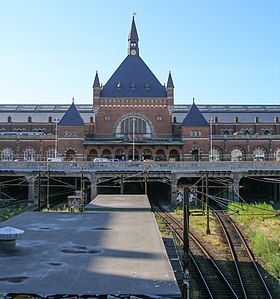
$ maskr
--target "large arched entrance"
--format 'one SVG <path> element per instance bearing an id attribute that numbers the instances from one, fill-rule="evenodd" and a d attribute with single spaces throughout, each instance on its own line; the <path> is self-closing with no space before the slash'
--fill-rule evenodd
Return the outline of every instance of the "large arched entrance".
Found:
<path id="1" fill-rule="evenodd" d="M 90 151 L 87 157 L 87 161 L 93 161 L 97 156 L 98 158 L 98 154 L 96 150 L 94 149 L 90 150 Z"/>
<path id="2" fill-rule="evenodd" d="M 139 154 L 137 150 L 134 150 L 134 156 L 133 154 L 133 150 L 130 150 L 128 154 L 128 160 L 139 160 Z"/>

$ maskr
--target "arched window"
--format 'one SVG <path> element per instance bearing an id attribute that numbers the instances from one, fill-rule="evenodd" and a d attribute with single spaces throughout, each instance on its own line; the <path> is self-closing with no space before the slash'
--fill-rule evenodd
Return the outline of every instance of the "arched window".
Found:
<path id="1" fill-rule="evenodd" d="M 134 116 L 129 116 L 124 119 L 117 125 L 116 132 L 116 138 L 125 138 L 123 139 L 132 141 L 134 138 L 135 142 L 137 140 L 142 140 L 146 138 L 151 138 L 151 129 L 147 121 L 140 117 Z"/>
<path id="2" fill-rule="evenodd" d="M 231 161 L 242 161 L 243 157 L 242 151 L 239 149 L 233 149 L 231 152 Z"/>
<path id="3" fill-rule="evenodd" d="M 46 153 L 46 157 L 47 159 L 50 158 L 55 158 L 56 157 L 55 154 L 55 148 L 52 148 L 48 149 Z"/>
<path id="4" fill-rule="evenodd" d="M 224 135 L 229 135 L 229 130 L 225 129 L 223 132 Z"/>
<path id="5" fill-rule="evenodd" d="M 199 161 L 200 159 L 200 153 L 199 149 L 194 149 L 191 153 L 191 160 L 194 161 Z"/>
<path id="6" fill-rule="evenodd" d="M 125 152 L 121 149 L 120 149 L 116 151 L 115 154 L 115 158 L 121 160 L 119 161 L 124 161 L 126 160 L 126 156 Z"/>
<path id="7" fill-rule="evenodd" d="M 104 150 L 103 150 L 102 154 L 102 158 L 106 158 L 111 159 L 112 157 L 111 151 L 107 149 L 106 149 Z"/>
<path id="8" fill-rule="evenodd" d="M 66 153 L 66 161 L 75 161 L 76 159 L 76 154 L 74 150 L 72 149 L 68 149 Z"/>
<path id="9" fill-rule="evenodd" d="M 220 161 L 221 159 L 221 151 L 219 149 L 215 148 L 213 148 L 212 151 L 210 149 L 209 154 L 209 161 Z"/>
<path id="10" fill-rule="evenodd" d="M 165 152 L 161 149 L 159 149 L 158 151 L 157 149 L 156 156 L 155 160 L 158 161 L 166 161 L 167 159 Z"/>
<path id="11" fill-rule="evenodd" d="M 14 153 L 12 149 L 10 148 L 4 148 L 1 152 L 1 161 L 13 161 L 14 159 Z"/>
<path id="12" fill-rule="evenodd" d="M 98 154 L 96 150 L 94 149 L 90 150 L 90 151 L 87 157 L 87 161 L 92 161 L 99 156 L 98 155 Z"/>
<path id="13" fill-rule="evenodd" d="M 142 151 L 142 155 L 141 159 L 144 160 L 151 160 L 153 159 L 152 152 L 148 149 L 146 149 Z"/>
<path id="14" fill-rule="evenodd" d="M 23 155 L 25 161 L 35 161 L 37 160 L 37 156 L 36 151 L 32 148 L 28 148 L 24 150 Z"/>
<path id="15" fill-rule="evenodd" d="M 172 161 L 180 161 L 180 156 L 177 150 L 174 149 L 170 151 L 169 156 L 169 160 Z"/>
<path id="16" fill-rule="evenodd" d="M 139 160 L 139 154 L 137 150 L 134 150 L 134 156 L 133 154 L 133 150 L 131 149 L 128 154 L 128 160 Z"/>
<path id="17" fill-rule="evenodd" d="M 253 160 L 256 161 L 261 161 L 265 160 L 266 152 L 263 148 L 259 147 L 255 148 L 255 149 L 253 153 Z"/>
<path id="18" fill-rule="evenodd" d="M 277 149 L 275 153 L 275 159 L 276 161 L 280 161 L 280 149 Z"/>

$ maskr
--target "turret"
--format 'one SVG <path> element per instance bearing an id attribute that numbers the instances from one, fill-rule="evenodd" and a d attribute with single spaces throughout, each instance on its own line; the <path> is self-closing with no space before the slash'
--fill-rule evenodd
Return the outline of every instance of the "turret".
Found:
<path id="1" fill-rule="evenodd" d="M 100 97 L 100 94 L 101 88 L 98 75 L 98 74 L 97 70 L 96 73 L 93 85 L 93 98 Z"/>
<path id="2" fill-rule="evenodd" d="M 167 92 L 167 97 L 170 98 L 174 98 L 174 86 L 170 70 L 169 73 L 168 77 L 166 90 Z"/>

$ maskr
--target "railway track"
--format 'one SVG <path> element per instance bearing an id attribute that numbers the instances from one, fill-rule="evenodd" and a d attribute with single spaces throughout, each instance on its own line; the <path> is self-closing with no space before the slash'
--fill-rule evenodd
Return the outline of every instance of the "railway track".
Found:
<path id="1" fill-rule="evenodd" d="M 227 246 L 226 253 L 226 260 L 219 262 L 216 257 L 212 257 L 211 253 L 206 249 L 198 237 L 192 232 L 189 233 L 190 259 L 189 267 L 191 276 L 196 283 L 199 290 L 199 298 L 223 298 L 260 299 L 273 298 L 258 268 L 253 256 L 242 235 L 238 228 L 224 212 L 221 213 L 216 211 L 215 213 L 224 233 L 222 239 Z M 155 208 L 156 215 L 164 221 L 170 228 L 176 236 L 183 247 L 183 226 L 182 221 L 178 219 L 169 213 L 158 208 Z"/>
<path id="2" fill-rule="evenodd" d="M 271 299 L 273 298 L 267 286 L 265 281 L 260 272 L 258 266 L 252 253 L 244 237 L 239 229 L 226 212 L 220 212 L 214 211 L 214 214 L 216 217 L 223 233 L 223 238 L 224 242 L 228 245 L 228 251 L 227 253 L 229 261 L 230 259 L 234 265 L 238 277 L 239 283 L 239 288 L 242 292 L 239 293 L 240 298 L 251 299 L 267 299 L 265 298 Z"/>
<path id="3" fill-rule="evenodd" d="M 238 299 L 239 298 L 235 291 L 223 273 L 220 268 L 201 242 L 190 231 L 190 271 L 191 277 L 195 280 L 199 290 L 199 298 L 203 299 L 206 298 L 222 298 L 220 299 L 234 298 Z M 170 214 L 158 209 L 154 212 L 171 229 L 178 239 L 180 244 L 183 245 L 183 226 L 181 222 Z"/>

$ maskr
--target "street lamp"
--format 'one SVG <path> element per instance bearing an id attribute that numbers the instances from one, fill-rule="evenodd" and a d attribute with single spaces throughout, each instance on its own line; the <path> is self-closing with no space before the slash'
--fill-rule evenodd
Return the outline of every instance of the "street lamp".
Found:
<path id="1" fill-rule="evenodd" d="M 133 146 L 132 161 L 136 160 L 135 159 L 135 118 L 133 115 L 132 120 L 132 138 Z"/>
<path id="2" fill-rule="evenodd" d="M 58 142 L 58 129 L 57 125 L 60 120 L 59 118 L 54 118 L 55 126 L 55 158 L 57 158 Z"/>
<path id="3" fill-rule="evenodd" d="M 214 118 L 210 117 L 210 159 L 208 160 L 213 161 L 213 139 L 212 124 L 213 119 Z"/>

